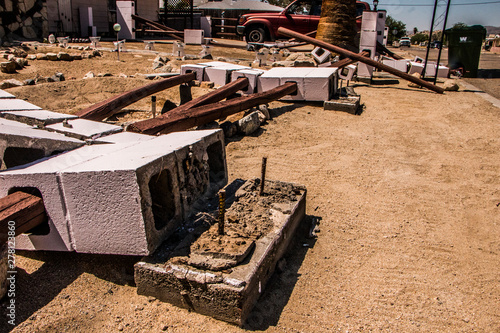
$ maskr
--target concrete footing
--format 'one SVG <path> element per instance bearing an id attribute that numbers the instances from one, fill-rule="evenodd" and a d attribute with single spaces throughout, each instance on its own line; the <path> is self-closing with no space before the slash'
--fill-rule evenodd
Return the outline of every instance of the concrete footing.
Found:
<path id="1" fill-rule="evenodd" d="M 232 228 L 250 227 L 253 231 L 254 225 L 242 216 L 233 216 L 234 212 L 244 212 L 244 198 L 256 198 L 253 202 L 258 201 L 258 179 L 244 183 L 236 192 L 236 199 L 226 211 L 227 222 L 225 234 L 221 236 L 216 233 L 217 224 L 207 230 L 206 221 L 198 225 L 200 218 L 193 222 L 191 231 L 182 237 L 173 237 L 177 243 L 170 239 L 163 244 L 154 255 L 146 257 L 135 265 L 135 279 L 138 294 L 156 297 L 162 301 L 238 325 L 243 325 L 274 271 L 276 264 L 285 252 L 298 226 L 305 216 L 306 198 L 306 191 L 304 187 L 282 182 L 266 181 L 266 191 L 271 188 L 280 188 L 284 197 L 293 197 L 288 201 L 272 202 L 269 208 L 258 210 L 254 207 L 254 211 L 243 213 L 249 215 L 262 214 L 255 223 L 267 223 L 270 227 L 257 237 L 251 236 L 241 238 L 241 231 L 231 234 Z M 211 247 L 202 247 L 203 239 L 216 239 Z M 267 196 L 268 203 L 273 200 L 271 196 Z M 205 223 L 205 231 L 199 231 Z M 216 250 L 217 244 L 223 244 Z M 182 236 L 182 231 L 177 232 Z"/>
<path id="2" fill-rule="evenodd" d="M 360 103 L 360 96 L 350 96 L 348 97 L 341 97 L 338 99 L 326 101 L 324 103 L 324 110 L 333 111 L 340 111 L 349 113 L 354 115 L 359 113 Z"/>

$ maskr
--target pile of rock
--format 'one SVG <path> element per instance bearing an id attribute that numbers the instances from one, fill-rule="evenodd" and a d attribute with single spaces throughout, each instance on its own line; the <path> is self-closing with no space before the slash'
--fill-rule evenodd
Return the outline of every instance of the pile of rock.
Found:
<path id="1" fill-rule="evenodd" d="M 0 54 L 0 59 L 2 59 L 5 61 L 0 61 L 0 71 L 4 73 L 10 74 L 15 73 L 19 70 L 24 68 L 24 67 L 28 66 L 27 53 L 22 50 L 16 50 L 12 51 L 8 50 Z"/>
<path id="2" fill-rule="evenodd" d="M 5 80 L 1 82 L 0 83 L 0 89 L 5 89 L 22 86 L 27 85 L 32 85 L 49 82 L 58 82 L 65 81 L 65 77 L 63 73 L 58 72 L 53 75 L 49 77 L 45 77 L 38 75 L 34 78 L 32 79 L 27 79 L 23 81 L 21 81 L 14 79 Z"/>

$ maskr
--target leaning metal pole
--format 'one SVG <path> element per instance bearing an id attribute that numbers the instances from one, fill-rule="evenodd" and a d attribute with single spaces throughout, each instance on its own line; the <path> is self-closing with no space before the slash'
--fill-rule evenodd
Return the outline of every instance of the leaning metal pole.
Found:
<path id="1" fill-rule="evenodd" d="M 434 8 L 433 13 L 430 31 L 429 36 L 429 40 L 427 46 L 425 61 L 421 76 L 422 79 L 426 78 L 425 77 L 429 54 L 431 41 L 433 32 L 435 17 L 436 12 L 437 8 L 438 0 L 435 0 Z"/>
<path id="2" fill-rule="evenodd" d="M 441 38 L 436 67 L 436 71 L 433 83 L 436 84 L 438 75 L 439 65 L 440 60 L 444 41 L 445 30 L 446 28 L 449 11 L 451 0 L 448 0 L 446 12 L 444 22 Z"/>
<path id="3" fill-rule="evenodd" d="M 285 28 L 281 27 L 277 30 L 281 34 L 301 40 L 320 47 L 327 50 L 338 53 L 350 58 L 361 62 L 397 76 L 440 94 L 444 93 L 444 89 L 435 85 L 396 69 L 378 62 L 372 59 L 331 44 L 315 39 Z"/>

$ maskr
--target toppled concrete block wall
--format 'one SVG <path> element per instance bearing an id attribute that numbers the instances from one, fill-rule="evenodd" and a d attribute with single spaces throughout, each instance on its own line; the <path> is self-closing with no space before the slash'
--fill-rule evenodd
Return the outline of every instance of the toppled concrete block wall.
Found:
<path id="1" fill-rule="evenodd" d="M 72 251 L 90 253 L 142 255 L 151 253 L 191 212 L 197 200 L 210 191 L 220 188 L 228 181 L 222 130 L 173 133 L 158 137 L 144 136 L 143 140 L 137 140 L 137 134 L 121 133 L 101 138 L 100 141 L 114 143 L 85 146 L 41 161 L 35 164 L 0 172 L 0 195 L 6 195 L 19 188 L 35 188 L 42 196 L 48 217 L 49 233 L 44 235 L 19 235 L 17 244 L 19 249 Z"/>
<path id="2" fill-rule="evenodd" d="M 338 68 L 302 68 L 280 67 L 276 67 L 264 73 L 259 77 L 258 86 L 258 92 L 267 91 L 287 82 L 297 82 L 297 94 L 286 96 L 281 100 L 319 101 L 323 101 L 331 99 L 336 94 L 338 78 Z"/>
<path id="3" fill-rule="evenodd" d="M 33 128 L 25 124 L 18 122 L 4 119 L 0 119 L 0 168 L 1 170 L 33 162 L 39 159 L 83 146 L 86 142 L 76 139 L 67 137 L 61 134 L 55 133 Z"/>

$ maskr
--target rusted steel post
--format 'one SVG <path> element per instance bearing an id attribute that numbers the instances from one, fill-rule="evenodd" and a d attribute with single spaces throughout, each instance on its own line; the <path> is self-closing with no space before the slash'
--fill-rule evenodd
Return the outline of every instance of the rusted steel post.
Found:
<path id="1" fill-rule="evenodd" d="M 225 190 L 221 189 L 219 192 L 219 204 L 218 225 L 218 234 L 223 236 L 225 232 L 224 228 L 225 220 L 225 202 L 226 194 Z"/>
<path id="2" fill-rule="evenodd" d="M 265 181 L 266 169 L 267 161 L 267 157 L 263 157 L 262 160 L 261 175 L 261 179 L 259 195 L 262 196 L 264 192 Z"/>
<path id="3" fill-rule="evenodd" d="M 42 198 L 22 192 L 16 192 L 0 199 L 0 245 L 6 242 L 9 236 L 14 232 L 15 236 L 24 233 L 46 221 L 47 218 Z"/>
<path id="4" fill-rule="evenodd" d="M 261 104 L 265 104 L 278 99 L 282 97 L 296 92 L 298 85 L 294 82 L 288 82 L 282 85 L 268 91 L 254 94 L 221 102 L 206 105 L 190 109 L 183 112 L 169 112 L 160 117 L 154 119 L 150 119 L 148 126 L 144 126 L 140 122 L 132 124 L 126 130 L 146 134 L 165 134 L 177 131 L 181 131 L 208 123 L 251 108 Z"/>
<path id="5" fill-rule="evenodd" d="M 334 63 L 332 63 L 330 67 L 338 68 L 342 68 L 347 66 L 353 63 L 357 62 L 357 60 L 354 60 L 350 58 L 346 58 Z M 365 57 L 369 55 L 369 52 L 365 51 L 362 52 L 361 52 L 358 54 L 364 57 Z"/>
<path id="6" fill-rule="evenodd" d="M 220 88 L 202 96 L 192 100 L 166 112 L 156 119 L 148 119 L 141 121 L 139 121 L 129 126 L 132 131 L 145 133 L 159 124 L 163 124 L 164 122 L 158 119 L 166 118 L 175 113 L 180 114 L 190 109 L 201 106 L 217 102 L 228 97 L 238 91 L 245 89 L 248 85 L 248 79 L 244 77 L 236 80 Z"/>
<path id="7" fill-rule="evenodd" d="M 93 105 L 83 110 L 79 111 L 76 115 L 81 118 L 92 120 L 100 121 L 112 115 L 123 108 L 140 100 L 150 95 L 169 88 L 191 81 L 195 79 L 195 73 L 187 73 L 189 74 L 180 75 L 171 77 L 125 92 Z"/>
<path id="8" fill-rule="evenodd" d="M 330 51 L 338 53 L 350 58 L 364 63 L 402 78 L 440 94 L 444 93 L 444 89 L 428 82 L 383 64 L 375 61 L 370 58 L 361 56 L 361 55 L 355 53 L 339 47 L 304 35 L 282 27 L 278 27 L 278 33 L 304 41 Z"/>
<path id="9" fill-rule="evenodd" d="M 152 113 L 152 117 L 155 118 L 156 116 L 156 96 L 151 96 L 151 101 Z"/>

